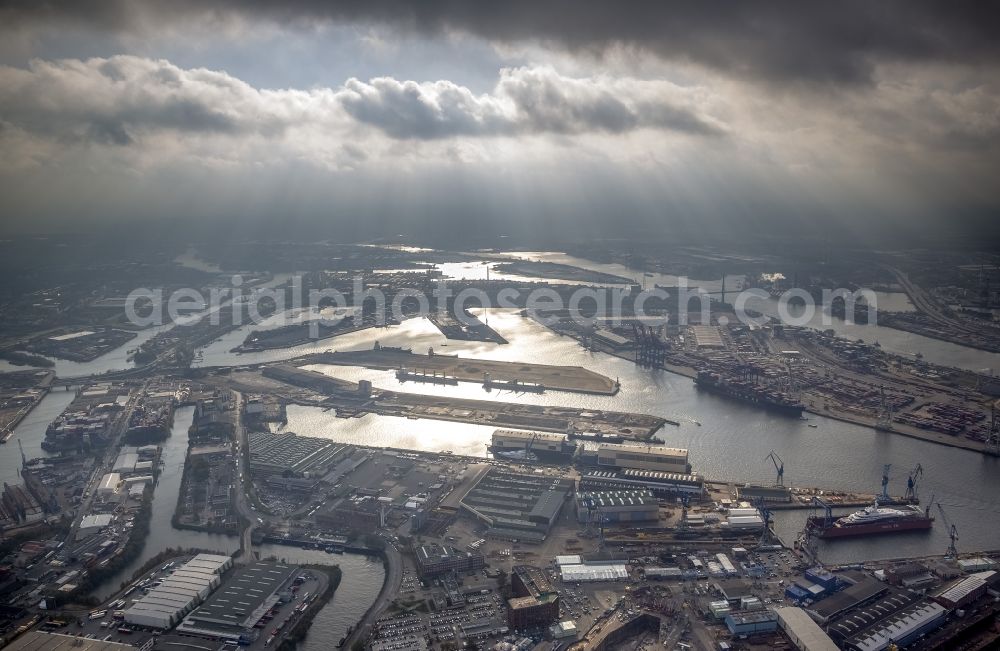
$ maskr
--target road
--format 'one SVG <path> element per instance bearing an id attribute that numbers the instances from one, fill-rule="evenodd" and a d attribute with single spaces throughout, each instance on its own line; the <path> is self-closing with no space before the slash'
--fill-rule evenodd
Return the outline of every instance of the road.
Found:
<path id="1" fill-rule="evenodd" d="M 257 526 L 263 523 L 263 517 L 255 511 L 247 498 L 250 477 L 248 459 L 249 449 L 246 431 L 243 425 L 243 394 L 234 391 L 235 426 L 236 446 L 234 458 L 236 462 L 236 472 L 238 479 L 238 488 L 235 492 L 235 507 L 237 511 L 246 521 L 247 525 L 241 534 L 241 558 L 243 562 L 253 561 L 252 540 L 253 532 Z"/>

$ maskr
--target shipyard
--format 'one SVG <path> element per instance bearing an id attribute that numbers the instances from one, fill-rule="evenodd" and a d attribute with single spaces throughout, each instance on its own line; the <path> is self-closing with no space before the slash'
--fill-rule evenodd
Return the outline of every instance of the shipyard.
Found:
<path id="1" fill-rule="evenodd" d="M 987 651 L 1000 649 L 1000 84 L 1000 5 L 957 3 L 636 3 L 160 2 L 7 2 L 0 9 L 0 278 L 0 651 Z"/>

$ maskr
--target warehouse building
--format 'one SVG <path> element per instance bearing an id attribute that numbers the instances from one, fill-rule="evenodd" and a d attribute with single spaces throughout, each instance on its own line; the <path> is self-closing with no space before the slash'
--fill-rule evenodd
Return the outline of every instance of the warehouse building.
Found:
<path id="1" fill-rule="evenodd" d="M 629 577 L 627 565 L 623 562 L 582 562 L 578 564 L 564 564 L 559 567 L 561 580 L 565 583 L 601 582 L 626 581 Z"/>
<path id="2" fill-rule="evenodd" d="M 625 491 L 610 491 L 578 492 L 575 498 L 575 502 L 578 522 L 610 524 L 640 522 L 655 522 L 659 520 L 659 508 L 657 500 L 649 490 L 627 490 Z"/>
<path id="3" fill-rule="evenodd" d="M 725 623 L 731 635 L 751 635 L 775 631 L 777 627 L 778 617 L 772 610 L 760 611 L 731 612 L 725 616 Z"/>
<path id="4" fill-rule="evenodd" d="M 119 453 L 113 466 L 112 471 L 118 473 L 130 473 L 135 470 L 135 466 L 139 461 L 139 456 L 134 447 L 126 447 Z"/>
<path id="5" fill-rule="evenodd" d="M 957 560 L 958 567 L 964 572 L 969 573 L 993 569 L 996 565 L 995 561 L 986 557 L 978 557 L 974 558 Z"/>
<path id="6" fill-rule="evenodd" d="M 121 481 L 121 475 L 116 472 L 104 474 L 96 492 L 99 497 L 111 497 L 117 494 Z"/>
<path id="7" fill-rule="evenodd" d="M 106 527 L 110 526 L 113 521 L 113 514 L 94 514 L 84 516 L 81 520 L 76 535 L 76 539 L 79 540 L 96 534 Z"/>
<path id="8" fill-rule="evenodd" d="M 986 582 L 983 578 L 973 575 L 960 580 L 934 596 L 934 600 L 946 608 L 951 609 L 960 608 L 982 597 L 986 592 Z"/>
<path id="9" fill-rule="evenodd" d="M 418 547 L 415 554 L 418 572 L 421 578 L 433 577 L 451 572 L 460 572 L 480 569 L 485 566 L 485 558 L 480 554 L 469 552 L 460 552 L 451 547 L 431 543 Z"/>
<path id="10" fill-rule="evenodd" d="M 232 559 L 227 556 L 211 554 L 199 554 L 183 565 L 125 611 L 125 621 L 130 624 L 162 629 L 167 629 L 173 626 L 187 613 L 211 593 L 220 583 L 222 573 L 232 566 Z"/>
<path id="11" fill-rule="evenodd" d="M 487 535 L 493 538 L 539 542 L 543 541 L 557 518 L 573 487 L 572 480 L 540 474 L 519 474 L 496 468 L 492 468 L 480 478 L 459 502 L 461 508 L 488 527 Z"/>
<path id="12" fill-rule="evenodd" d="M 944 624 L 948 611 L 938 603 L 927 601 L 920 601 L 878 622 L 875 626 L 857 635 L 846 642 L 845 647 L 853 651 L 884 651 L 892 642 L 901 648 L 920 637 Z"/>
<path id="13" fill-rule="evenodd" d="M 307 476 L 322 476 L 346 451 L 348 447 L 321 438 L 298 436 L 293 433 L 275 434 L 268 432 L 251 432 L 248 437 L 251 470 L 264 476 L 289 474 L 296 477 Z"/>
<path id="14" fill-rule="evenodd" d="M 542 458 L 557 460 L 562 459 L 568 460 L 576 450 L 576 444 L 570 441 L 565 434 L 499 429 L 493 432 L 491 450 L 494 454 L 516 452 L 528 450 Z"/>
<path id="15" fill-rule="evenodd" d="M 684 573 L 682 569 L 678 567 L 651 567 L 647 566 L 644 570 L 644 575 L 647 580 L 678 580 L 683 579 Z"/>
<path id="16" fill-rule="evenodd" d="M 661 446 L 650 446 L 602 443 L 597 446 L 596 455 L 596 465 L 616 469 L 629 469 L 648 470 L 669 473 L 690 474 L 690 466 L 688 462 L 688 450 Z"/>
<path id="17" fill-rule="evenodd" d="M 878 599 L 889 592 L 889 588 L 879 581 L 859 571 L 849 571 L 839 573 L 839 577 L 849 583 L 849 586 L 818 602 L 809 609 L 810 613 L 822 624 L 836 620 L 852 609 L 857 609 Z M 832 627 L 827 629 L 834 636 Z M 842 625 L 843 621 L 837 624 Z"/>
<path id="18" fill-rule="evenodd" d="M 851 610 L 827 626 L 826 630 L 835 641 L 843 645 L 848 640 L 860 636 L 866 631 L 878 627 L 882 621 L 904 611 L 909 608 L 921 598 L 917 594 L 906 591 L 890 591 L 883 597 L 862 607 Z"/>
<path id="19" fill-rule="evenodd" d="M 781 607 L 776 610 L 779 628 L 783 631 L 798 651 L 840 651 L 835 643 L 809 616 L 803 609 L 795 607 Z"/>
<path id="20" fill-rule="evenodd" d="M 674 497 L 680 495 L 702 495 L 704 491 L 704 481 L 701 476 L 689 474 L 660 472 L 647 470 L 626 469 L 617 471 L 605 470 L 595 470 L 585 471 L 580 480 L 580 489 L 592 491 L 601 490 L 629 490 L 644 489 L 662 497 Z"/>
<path id="21" fill-rule="evenodd" d="M 177 633 L 201 635 L 217 639 L 238 640 L 242 637 L 253 637 L 254 627 L 279 600 L 278 593 L 285 589 L 298 574 L 298 566 L 269 562 L 255 562 L 238 569 L 201 605 L 187 615 L 177 629 Z"/>

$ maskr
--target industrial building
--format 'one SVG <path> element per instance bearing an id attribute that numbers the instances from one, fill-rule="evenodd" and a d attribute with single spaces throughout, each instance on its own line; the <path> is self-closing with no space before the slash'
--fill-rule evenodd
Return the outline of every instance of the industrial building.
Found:
<path id="1" fill-rule="evenodd" d="M 725 616 L 725 623 L 731 635 L 752 635 L 777 630 L 778 616 L 771 610 L 760 611 L 731 612 Z"/>
<path id="2" fill-rule="evenodd" d="M 836 620 L 849 611 L 859 608 L 874 601 L 889 592 L 889 588 L 881 582 L 859 571 L 849 571 L 839 573 L 839 577 L 851 585 L 821 600 L 808 609 L 821 625 Z M 836 639 L 835 628 L 832 624 L 827 630 Z M 846 622 L 836 621 L 836 627 L 844 626 Z"/>
<path id="3" fill-rule="evenodd" d="M 573 487 L 573 482 L 568 479 L 543 475 L 518 474 L 492 467 L 488 472 L 484 473 L 460 501 L 460 507 L 488 527 L 487 535 L 494 538 L 538 542 L 544 540 L 557 518 Z"/>
<path id="4" fill-rule="evenodd" d="M 116 473 L 129 473 L 134 471 L 136 465 L 139 461 L 139 456 L 137 452 L 131 451 L 137 448 L 124 447 L 116 459 L 113 466 L 112 471 Z"/>
<path id="5" fill-rule="evenodd" d="M 451 547 L 432 543 L 419 546 L 415 553 L 418 572 L 421 578 L 431 577 L 451 572 L 460 572 L 480 569 L 485 566 L 485 558 L 480 554 L 469 552 L 460 552 Z"/>
<path id="6" fill-rule="evenodd" d="M 659 508 L 657 500 L 649 490 L 625 490 L 623 491 L 612 491 L 578 492 L 575 498 L 575 503 L 578 523 L 589 523 L 612 524 L 639 522 L 655 522 L 659 520 Z"/>
<path id="7" fill-rule="evenodd" d="M 96 490 L 97 495 L 101 497 L 110 497 L 116 495 L 122 481 L 120 473 L 115 472 L 104 475 Z"/>
<path id="8" fill-rule="evenodd" d="M 714 585 L 716 589 L 732 608 L 738 608 L 742 600 L 754 596 L 751 584 L 747 581 L 742 579 L 731 579 L 729 580 L 718 580 Z"/>
<path id="9" fill-rule="evenodd" d="M 277 434 L 266 432 L 251 432 L 248 437 L 251 470 L 264 476 L 275 474 L 282 475 L 302 476 L 306 475 L 321 476 L 346 452 L 347 447 L 321 438 L 297 436 L 293 433 Z"/>
<path id="10" fill-rule="evenodd" d="M 85 515 L 81 520 L 76 535 L 76 539 L 79 540 L 97 534 L 98 532 L 111 524 L 113 520 L 113 514 L 93 514 L 91 515 Z"/>
<path id="11" fill-rule="evenodd" d="M 651 491 L 655 496 L 672 497 L 680 495 L 702 495 L 704 491 L 704 479 L 697 475 L 632 469 L 616 470 L 592 470 L 584 472 L 580 480 L 580 489 L 589 491 L 643 489 Z"/>
<path id="12" fill-rule="evenodd" d="M 989 558 L 985 557 L 975 557 L 977 558 L 961 559 L 956 562 L 962 571 L 968 573 L 994 569 L 993 568 L 997 565 L 996 562 Z"/>
<path id="13" fill-rule="evenodd" d="M 644 570 L 644 575 L 647 580 L 679 580 L 684 577 L 684 573 L 682 569 L 678 567 L 653 567 L 647 566 Z"/>
<path id="14" fill-rule="evenodd" d="M 973 575 L 960 580 L 934 596 L 934 600 L 946 608 L 951 609 L 960 608 L 982 597 L 986 592 L 987 582 L 981 577 Z"/>
<path id="15" fill-rule="evenodd" d="M 373 496 L 356 495 L 343 498 L 324 507 L 315 513 L 315 518 L 317 522 L 333 530 L 348 533 L 370 533 L 382 526 L 386 507 Z"/>
<path id="16" fill-rule="evenodd" d="M 491 450 L 494 454 L 526 451 L 536 455 L 540 458 L 555 460 L 567 460 L 572 457 L 577 447 L 575 443 L 571 442 L 565 434 L 513 430 L 505 429 L 499 429 L 493 432 Z"/>
<path id="17" fill-rule="evenodd" d="M 544 571 L 538 568 L 529 566 L 514 566 L 511 571 L 510 586 L 513 597 L 508 600 L 508 626 L 514 630 L 542 627 L 551 624 L 558 619 L 560 610 L 558 594 L 547 579 Z"/>
<path id="18" fill-rule="evenodd" d="M 202 635 L 219 639 L 238 640 L 255 632 L 254 626 L 279 600 L 278 593 L 288 586 L 299 573 L 298 566 L 269 562 L 255 562 L 234 571 L 211 597 L 185 617 L 183 621 L 177 628 L 177 633 Z"/>
<path id="19" fill-rule="evenodd" d="M 577 637 L 579 632 L 576 623 L 570 620 L 566 620 L 552 625 L 549 629 L 549 635 L 554 640 L 562 640 Z"/>
<path id="20" fill-rule="evenodd" d="M 846 641 L 845 647 L 853 651 L 882 651 L 888 648 L 890 643 L 894 643 L 901 648 L 925 634 L 941 626 L 947 617 L 948 611 L 938 603 L 927 601 L 920 601 L 880 621 L 872 627 Z"/>
<path id="21" fill-rule="evenodd" d="M 719 326 L 705 325 L 693 325 L 688 327 L 690 327 L 696 346 L 702 349 L 724 349 L 725 345 L 722 338 Z"/>
<path id="22" fill-rule="evenodd" d="M 780 486 L 760 486 L 747 485 L 737 488 L 738 499 L 752 502 L 758 498 L 766 502 L 779 502 L 786 503 L 792 501 L 792 497 L 791 492 L 788 488 Z"/>
<path id="23" fill-rule="evenodd" d="M 199 554 L 183 565 L 125 611 L 125 621 L 130 624 L 154 628 L 165 629 L 172 627 L 187 613 L 219 585 L 222 573 L 232 566 L 232 559 L 227 556 L 212 554 Z"/>
<path id="24" fill-rule="evenodd" d="M 615 350 L 619 350 L 631 347 L 635 344 L 631 340 L 627 338 L 605 329 L 596 329 L 592 336 L 594 341 L 609 347 Z"/>
<path id="25" fill-rule="evenodd" d="M 602 443 L 597 446 L 596 455 L 596 465 L 610 468 L 648 470 L 669 473 L 690 474 L 690 466 L 688 462 L 688 451 L 684 449 L 650 445 L 646 446 L 608 443 Z"/>
<path id="26" fill-rule="evenodd" d="M 781 607 L 776 609 L 779 627 L 786 635 L 798 651 L 840 651 L 835 643 L 816 623 L 805 611 L 797 607 Z"/>
<path id="27" fill-rule="evenodd" d="M 609 562 L 583 562 L 576 564 L 564 564 L 559 567 L 561 580 L 566 583 L 601 582 L 626 581 L 629 577 L 627 563 L 607 561 Z"/>

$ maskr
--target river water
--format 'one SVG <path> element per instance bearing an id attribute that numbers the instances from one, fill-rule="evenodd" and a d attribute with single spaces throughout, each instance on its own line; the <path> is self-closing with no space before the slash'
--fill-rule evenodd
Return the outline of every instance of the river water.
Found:
<path id="1" fill-rule="evenodd" d="M 262 558 L 272 556 L 297 564 L 339 565 L 342 571 L 342 580 L 333 598 L 316 616 L 306 638 L 300 647 L 306 651 L 329 651 L 346 633 L 348 628 L 358 623 L 364 614 L 377 597 L 384 581 L 385 571 L 380 559 L 354 554 L 335 555 L 316 550 L 305 550 L 293 547 L 270 545 L 257 546 Z"/>
<path id="2" fill-rule="evenodd" d="M 418 318 L 388 329 L 355 333 L 314 345 L 318 349 L 358 350 L 370 347 L 377 338 L 383 345 L 404 345 L 422 353 L 430 346 L 438 353 L 506 360 L 527 359 L 541 363 L 581 365 L 620 380 L 622 389 L 617 396 L 584 396 L 553 392 L 542 394 L 488 393 L 477 384 L 446 386 L 399 382 L 391 371 L 374 371 L 362 368 L 315 365 L 314 369 L 348 380 L 370 379 L 376 387 L 428 394 L 556 405 L 560 404 L 653 414 L 681 422 L 680 427 L 666 426 L 658 436 L 668 444 L 688 448 L 695 471 L 711 478 L 766 483 L 774 481 L 773 468 L 765 458 L 772 448 L 785 460 L 785 484 L 875 493 L 878 489 L 883 464 L 893 464 L 891 492 L 902 494 L 907 473 L 920 462 L 926 470 L 920 491 L 925 500 L 935 494 L 961 532 L 965 549 L 982 549 L 1000 546 L 1000 507 L 995 496 L 1000 494 L 1000 459 L 810 415 L 808 422 L 770 413 L 698 391 L 690 379 L 669 372 L 646 369 L 610 355 L 588 352 L 572 339 L 559 336 L 514 312 L 490 311 L 490 324 L 511 342 L 507 345 L 445 341 L 429 323 Z M 361 418 L 340 419 L 332 412 L 317 408 L 292 406 L 288 411 L 287 431 L 349 443 L 387 445 L 483 456 L 492 430 L 488 427 L 367 415 Z M 942 553 L 948 543 L 945 528 L 939 524 L 930 534 L 822 544 L 821 557 L 832 562 L 847 562 L 857 558 L 882 558 L 908 554 Z M 777 530 L 790 543 L 808 515 L 801 511 L 776 515 Z M 238 357 L 242 363 L 279 359 L 290 351 L 271 351 Z M 225 355 L 218 350 L 213 361 L 206 352 L 205 363 L 218 363 Z"/>
<path id="3" fill-rule="evenodd" d="M 149 559 L 168 548 L 197 548 L 229 553 L 239 548 L 239 538 L 222 535 L 175 529 L 171 523 L 179 492 L 188 442 L 188 429 L 193 421 L 194 407 L 182 407 L 176 410 L 170 436 L 162 444 L 161 469 L 154 492 L 149 535 L 141 553 L 137 558 L 105 583 L 97 592 L 101 598 L 109 597 L 119 589 L 121 583 L 129 580 L 136 571 Z"/>

